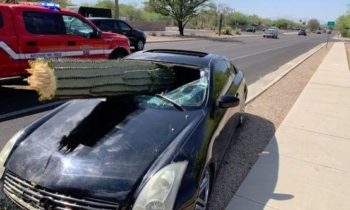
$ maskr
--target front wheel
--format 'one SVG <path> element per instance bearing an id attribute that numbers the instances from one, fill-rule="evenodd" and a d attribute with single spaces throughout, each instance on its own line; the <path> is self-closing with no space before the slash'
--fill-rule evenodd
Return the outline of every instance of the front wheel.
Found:
<path id="1" fill-rule="evenodd" d="M 211 188 L 211 173 L 209 169 L 206 169 L 205 172 L 204 176 L 201 179 L 199 187 L 200 188 L 198 193 L 195 208 L 195 210 L 206 210 L 208 205 L 209 200 L 209 196 Z"/>
<path id="2" fill-rule="evenodd" d="M 120 59 L 128 55 L 127 51 L 122 49 L 123 48 L 120 48 L 115 50 L 110 54 L 109 59 Z"/>
<path id="3" fill-rule="evenodd" d="M 138 40 L 136 44 L 135 49 L 137 51 L 143 50 L 144 48 L 144 41 L 140 40 Z"/>

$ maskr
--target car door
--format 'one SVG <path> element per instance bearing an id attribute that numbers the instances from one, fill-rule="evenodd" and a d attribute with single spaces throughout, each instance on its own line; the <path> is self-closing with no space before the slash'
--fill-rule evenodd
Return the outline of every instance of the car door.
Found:
<path id="1" fill-rule="evenodd" d="M 133 44 L 131 45 L 135 45 L 137 43 L 137 39 L 136 35 L 131 26 L 129 26 L 126 22 L 119 20 L 117 20 L 117 23 L 120 33 L 128 37 L 130 41 Z"/>
<path id="2" fill-rule="evenodd" d="M 96 34 L 96 29 L 86 21 L 81 18 L 77 16 L 63 14 L 63 18 L 66 30 L 65 41 L 66 51 L 66 55 L 70 57 L 81 58 L 106 58 L 106 50 L 110 44 L 100 37 L 94 37 Z"/>
<path id="3" fill-rule="evenodd" d="M 18 42 L 17 44 L 18 39 L 15 32 L 14 25 L 12 21 L 12 16 L 9 9 L 5 7 L 0 7 L 0 79 L 7 77 L 19 76 L 20 72 L 18 54 L 19 49 L 18 48 Z"/>
<path id="4" fill-rule="evenodd" d="M 217 164 L 221 164 L 224 156 L 225 151 L 231 142 L 232 136 L 238 124 L 239 120 L 239 116 L 240 108 L 239 106 L 228 108 L 220 108 L 218 104 L 221 97 L 225 96 L 229 96 L 240 97 L 239 90 L 239 86 L 240 82 L 236 80 L 236 75 L 229 61 L 222 59 L 224 60 L 218 60 L 214 65 L 212 76 L 212 107 L 211 116 L 213 123 L 215 127 L 215 131 L 212 137 L 213 145 L 213 155 L 214 160 Z"/>
<path id="5" fill-rule="evenodd" d="M 24 17 L 20 16 L 15 16 L 17 24 L 18 29 L 22 28 L 26 29 L 18 34 L 19 38 L 18 42 L 19 42 L 20 49 L 23 58 L 28 59 L 32 59 L 40 57 L 60 57 L 64 55 L 65 49 L 64 42 L 62 37 L 65 33 L 64 22 L 63 24 L 62 16 L 58 13 L 46 12 L 33 10 L 29 10 L 23 9 L 22 13 Z M 22 68 L 27 68 L 27 64 L 26 60 L 22 60 Z"/>

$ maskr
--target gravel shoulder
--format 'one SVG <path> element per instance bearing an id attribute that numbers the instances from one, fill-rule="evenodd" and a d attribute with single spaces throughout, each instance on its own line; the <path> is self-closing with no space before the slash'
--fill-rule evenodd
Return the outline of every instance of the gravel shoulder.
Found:
<path id="1" fill-rule="evenodd" d="M 273 136 L 275 132 L 294 104 L 296 100 L 332 46 L 329 44 L 328 48 L 324 47 L 293 70 L 278 82 L 252 101 L 246 107 L 246 120 L 244 125 L 236 133 L 233 138 L 233 144 L 227 149 L 224 162 L 217 176 L 213 187 L 208 209 L 211 210 L 218 210 L 225 209 L 231 199 L 258 158 L 260 154 Z"/>

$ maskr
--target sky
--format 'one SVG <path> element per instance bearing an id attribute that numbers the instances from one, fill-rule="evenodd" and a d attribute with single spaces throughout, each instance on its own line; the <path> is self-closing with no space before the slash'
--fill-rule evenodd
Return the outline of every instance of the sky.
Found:
<path id="1" fill-rule="evenodd" d="M 238 11 L 249 14 L 256 14 L 259 16 L 269 18 L 286 18 L 294 20 L 316 18 L 325 23 L 328 21 L 335 21 L 338 17 L 346 12 L 348 8 L 347 4 L 350 4 L 350 0 L 214 0 L 212 1 L 221 4 L 225 4 Z M 140 5 L 144 1 L 131 0 L 119 0 L 120 3 L 131 4 L 136 5 Z M 99 0 L 71 0 L 72 4 L 90 3 L 94 3 Z"/>

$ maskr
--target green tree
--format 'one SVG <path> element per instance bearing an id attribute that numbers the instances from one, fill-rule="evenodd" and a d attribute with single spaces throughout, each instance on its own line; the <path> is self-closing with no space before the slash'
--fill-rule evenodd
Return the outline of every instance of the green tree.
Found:
<path id="1" fill-rule="evenodd" d="M 240 12 L 235 12 L 231 13 L 231 14 L 228 19 L 228 24 L 232 27 L 240 26 L 244 26 L 248 24 L 249 23 L 248 16 Z"/>
<path id="2" fill-rule="evenodd" d="M 290 20 L 286 19 L 278 19 L 274 21 L 273 20 L 273 25 L 281 29 L 287 29 L 294 25 L 294 22 Z"/>
<path id="3" fill-rule="evenodd" d="M 180 35 L 184 37 L 184 29 L 187 23 L 195 16 L 200 12 L 209 0 L 175 0 L 171 1 L 167 0 L 150 0 L 149 3 L 150 5 L 156 12 L 161 14 L 165 16 L 170 16 L 176 20 L 179 30 Z"/>
<path id="4" fill-rule="evenodd" d="M 318 20 L 316 19 L 310 19 L 307 24 L 307 26 L 310 30 L 311 31 L 313 32 L 319 29 L 320 28 L 320 24 Z"/>
<path id="5" fill-rule="evenodd" d="M 350 37 L 350 15 L 349 13 L 344 15 L 343 15 L 338 18 L 336 22 L 336 29 L 339 30 L 340 34 L 344 37 Z"/>

